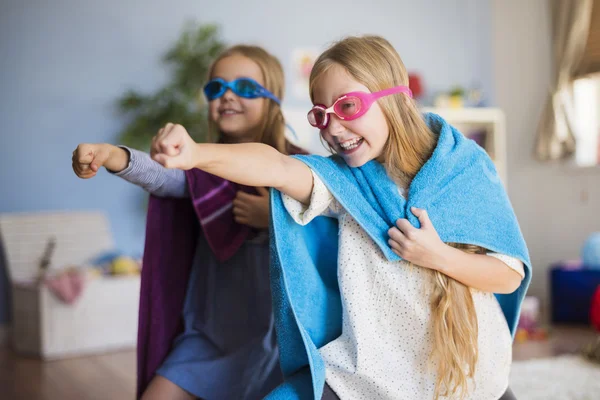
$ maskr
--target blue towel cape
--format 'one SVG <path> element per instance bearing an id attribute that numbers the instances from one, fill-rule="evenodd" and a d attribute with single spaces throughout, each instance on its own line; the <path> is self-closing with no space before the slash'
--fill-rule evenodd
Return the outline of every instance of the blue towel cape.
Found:
<path id="1" fill-rule="evenodd" d="M 438 115 L 427 113 L 424 117 L 431 130 L 438 134 L 438 142 L 432 155 L 412 181 L 406 199 L 399 194 L 396 184 L 388 177 L 384 168 L 378 161 L 371 161 L 360 168 L 349 168 L 340 157 L 295 156 L 310 167 L 321 179 L 333 195 L 375 242 L 389 261 L 401 260 L 387 244 L 387 232 L 399 218 L 406 218 L 416 227 L 420 227 L 419 219 L 409 211 L 412 206 L 426 210 L 442 241 L 478 245 L 491 251 L 515 257 L 525 264 L 525 276 L 519 288 L 512 294 L 496 294 L 513 337 L 518 323 L 520 307 L 531 279 L 531 265 L 527 248 L 508 197 L 493 163 L 485 151 L 473 141 L 468 139 Z M 318 349 L 339 336 L 342 328 L 342 309 L 337 277 L 338 227 L 336 218 L 318 217 L 305 226 L 297 225 L 284 207 L 280 191 L 272 191 L 271 283 L 282 370 L 286 381 L 269 395 L 267 399 L 321 399 L 325 379 L 325 365 Z"/>

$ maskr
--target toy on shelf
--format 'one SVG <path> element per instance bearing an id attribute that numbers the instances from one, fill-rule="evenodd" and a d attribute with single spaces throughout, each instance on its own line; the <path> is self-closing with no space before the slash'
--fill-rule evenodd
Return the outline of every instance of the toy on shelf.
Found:
<path id="1" fill-rule="evenodd" d="M 140 266 L 139 262 L 130 257 L 124 256 L 119 256 L 112 261 L 110 270 L 113 275 L 139 275 L 140 271 Z"/>
<path id="2" fill-rule="evenodd" d="M 424 94 L 424 91 L 421 77 L 419 74 L 415 73 L 410 73 L 409 76 L 409 87 L 411 90 L 414 98 L 418 100 L 421 99 Z"/>
<path id="3" fill-rule="evenodd" d="M 548 336 L 548 331 L 539 325 L 539 312 L 540 306 L 539 299 L 535 297 L 528 296 L 527 295 L 523 301 L 517 331 L 515 336 L 515 340 L 520 343 L 530 340 L 546 340 Z"/>
<path id="4" fill-rule="evenodd" d="M 102 253 L 90 261 L 92 273 L 96 276 L 124 276 L 139 275 L 141 270 L 141 261 L 125 255 L 119 252 L 110 251 L 108 252 Z"/>
<path id="5" fill-rule="evenodd" d="M 460 86 L 456 86 L 447 92 L 442 92 L 437 95 L 434 100 L 434 107 L 441 108 L 452 108 L 475 107 L 481 107 L 485 106 L 483 93 L 482 90 L 477 87 L 466 89 Z"/>

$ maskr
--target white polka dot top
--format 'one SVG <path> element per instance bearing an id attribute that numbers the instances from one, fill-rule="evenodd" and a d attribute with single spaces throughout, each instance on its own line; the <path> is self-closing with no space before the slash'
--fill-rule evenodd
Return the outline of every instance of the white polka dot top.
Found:
<path id="1" fill-rule="evenodd" d="M 367 234 L 333 197 L 320 179 L 314 174 L 314 186 L 309 207 L 287 196 L 283 196 L 285 207 L 296 222 L 303 225 L 320 215 L 328 215 L 339 219 L 338 281 L 342 296 L 343 324 L 341 336 L 319 349 L 326 365 L 326 382 L 341 399 L 403 399 L 410 400 L 433 399 L 436 378 L 435 365 L 429 359 L 432 349 L 432 319 L 430 299 L 434 282 L 432 271 L 403 262 L 389 262 Z M 512 341 L 507 323 L 499 305 L 493 294 L 472 290 L 479 326 L 479 356 L 474 380 L 470 384 L 467 399 L 479 400 L 498 399 L 507 389 L 512 355 L 511 349 Z M 523 264 L 518 260 L 501 254 L 487 253 L 500 259 L 523 276 Z"/>

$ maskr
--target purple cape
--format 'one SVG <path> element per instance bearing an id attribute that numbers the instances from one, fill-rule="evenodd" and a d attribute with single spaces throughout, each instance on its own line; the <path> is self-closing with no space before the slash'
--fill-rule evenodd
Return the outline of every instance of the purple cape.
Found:
<path id="1" fill-rule="evenodd" d="M 145 245 L 141 278 L 138 330 L 137 357 L 137 397 L 141 396 L 170 351 L 174 340 L 184 329 L 182 313 L 198 235 L 201 228 L 211 249 L 219 261 L 225 261 L 234 255 L 253 230 L 249 227 L 236 223 L 233 218 L 232 203 L 238 190 L 255 194 L 255 189 L 236 184 L 197 169 L 185 172 L 191 198 L 176 199 L 150 196 L 147 216 Z M 289 154 L 307 154 L 305 151 L 288 143 L 287 149 Z"/>
<path id="2" fill-rule="evenodd" d="M 199 229 L 201 229 L 218 260 L 223 261 L 231 257 L 245 241 L 252 229 L 234 222 L 231 204 L 238 190 L 251 192 L 255 189 L 243 187 L 196 169 L 185 172 L 191 198 L 180 199 L 151 196 L 147 216 L 146 236 L 141 281 L 137 354 L 138 370 L 137 393 L 140 397 L 169 352 L 173 341 L 183 330 L 182 312 Z"/>

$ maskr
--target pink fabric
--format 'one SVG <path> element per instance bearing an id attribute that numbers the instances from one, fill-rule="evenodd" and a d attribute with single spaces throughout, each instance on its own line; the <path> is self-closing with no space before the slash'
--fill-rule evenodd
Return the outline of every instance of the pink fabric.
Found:
<path id="1" fill-rule="evenodd" d="M 68 270 L 53 276 L 47 277 L 44 279 L 44 283 L 55 296 L 66 304 L 73 304 L 81 295 L 85 287 L 85 276 L 81 271 L 75 270 Z"/>

